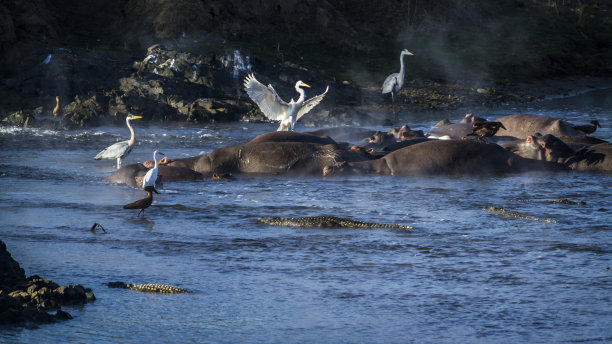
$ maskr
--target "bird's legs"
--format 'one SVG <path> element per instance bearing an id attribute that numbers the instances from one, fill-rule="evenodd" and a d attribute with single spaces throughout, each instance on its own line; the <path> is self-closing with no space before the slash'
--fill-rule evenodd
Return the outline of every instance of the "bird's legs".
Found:
<path id="1" fill-rule="evenodd" d="M 392 102 L 393 120 L 393 124 L 397 123 L 398 119 L 397 118 L 397 113 L 395 107 L 394 97 L 394 93 L 392 92 L 391 91 Z"/>
<path id="2" fill-rule="evenodd" d="M 142 214 L 144 219 L 144 208 L 142 209 L 141 210 L 138 214 L 137 217 L 139 217 L 142 212 Z"/>
<path id="3" fill-rule="evenodd" d="M 117 169 L 119 169 L 121 167 L 122 163 L 122 162 L 121 158 L 117 158 Z"/>

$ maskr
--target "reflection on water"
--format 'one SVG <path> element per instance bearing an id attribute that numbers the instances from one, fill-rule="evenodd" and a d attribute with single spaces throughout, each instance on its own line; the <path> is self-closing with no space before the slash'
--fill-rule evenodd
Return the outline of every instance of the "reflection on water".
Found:
<path id="1" fill-rule="evenodd" d="M 0 166 L 0 232 L 14 258 L 18 260 L 28 275 L 37 274 L 63 284 L 82 284 L 93 289 L 98 301 L 80 308 L 65 308 L 75 319 L 34 329 L 1 330 L 0 341 L 7 342 L 312 342 L 514 342 L 611 341 L 609 290 L 612 285 L 609 217 L 612 211 L 609 175 L 581 173 L 534 173 L 485 178 L 459 177 L 354 177 L 348 178 L 240 177 L 230 182 L 205 181 L 168 183 L 142 218 L 121 206 L 142 197 L 143 191 L 101 182 L 113 169 L 114 161 L 93 161 L 98 150 L 126 135 L 123 127 L 60 132 L 2 128 L 0 142 L 6 154 Z M 188 126 L 136 126 L 137 145 L 125 163 L 147 160 L 155 148 L 172 157 L 195 156 L 220 146 L 243 143 L 258 134 L 275 129 L 273 124 L 243 124 Z M 604 100 L 577 105 L 568 100 L 533 103 L 524 108 L 494 110 L 503 113 L 533 111 L 582 123 L 596 117 L 604 124 L 595 136 L 612 141 L 609 93 L 603 93 Z M 412 225 L 414 230 L 382 229 L 317 229 L 273 227 L 256 222 L 258 216 L 311 216 L 335 215 L 363 221 Z M 109 281 L 170 284 L 193 290 L 193 294 L 153 295 L 106 287 Z M 483 210 L 493 205 L 539 218 L 555 219 L 556 224 L 508 217 Z M 410 126 L 430 128 L 433 117 L 415 114 L 409 118 Z M 564 199 L 587 204 L 576 205 L 541 202 Z M 94 221 L 103 225 L 108 233 L 89 231 Z"/>

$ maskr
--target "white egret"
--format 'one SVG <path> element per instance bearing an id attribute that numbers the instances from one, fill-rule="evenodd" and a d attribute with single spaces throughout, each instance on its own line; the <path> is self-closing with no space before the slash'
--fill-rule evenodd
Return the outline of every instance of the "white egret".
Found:
<path id="1" fill-rule="evenodd" d="M 146 191 L 150 186 L 154 192 L 159 193 L 155 189 L 155 183 L 157 179 L 158 173 L 158 161 L 156 158 L 156 154 L 164 155 L 164 154 L 155 150 L 153 154 L 154 166 L 153 168 L 148 171 L 145 175 L 143 179 L 143 187 Z"/>
<path id="2" fill-rule="evenodd" d="M 95 160 L 104 159 L 117 159 L 117 168 L 121 167 L 121 159 L 125 157 L 130 153 L 135 142 L 135 134 L 133 129 L 130 123 L 131 120 L 136 119 L 140 119 L 143 117 L 129 114 L 126 118 L 126 123 L 129 129 L 132 137 L 128 140 L 118 142 L 106 148 L 97 154 L 94 158 Z"/>
<path id="3" fill-rule="evenodd" d="M 391 74 L 386 78 L 383 84 L 382 89 L 382 94 L 391 93 L 392 99 L 394 117 L 394 121 L 397 122 L 397 117 L 395 109 L 394 100 L 394 93 L 397 93 L 403 87 L 404 81 L 404 72 L 405 74 L 403 58 L 406 55 L 415 55 L 406 49 L 403 49 L 400 55 L 400 72 Z"/>
<path id="4" fill-rule="evenodd" d="M 292 100 L 288 103 L 282 100 L 271 85 L 265 86 L 256 79 L 253 74 L 249 74 L 245 79 L 244 84 L 246 92 L 259 107 L 265 116 L 270 119 L 276 121 L 281 121 L 277 131 L 283 131 L 294 130 L 295 123 L 303 116 L 319 104 L 330 87 L 328 85 L 324 93 L 306 100 L 304 90 L 300 87 L 311 87 L 300 80 L 296 82 L 295 89 L 300 95 L 297 101 Z"/>

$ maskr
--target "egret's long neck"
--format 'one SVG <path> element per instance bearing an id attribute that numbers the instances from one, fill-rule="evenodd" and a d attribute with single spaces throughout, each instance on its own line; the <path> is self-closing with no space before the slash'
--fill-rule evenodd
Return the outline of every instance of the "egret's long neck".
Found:
<path id="1" fill-rule="evenodd" d="M 300 95 L 297 101 L 297 103 L 303 103 L 305 99 L 305 91 L 298 86 L 296 85 L 295 89 Z"/>
<path id="2" fill-rule="evenodd" d="M 399 82 L 400 88 L 403 84 L 405 71 L 403 59 L 404 55 L 402 52 L 400 55 L 400 67 L 399 78 Z"/>
<path id="3" fill-rule="evenodd" d="M 156 158 L 157 151 L 154 151 L 153 158 L 154 156 L 154 168 L 153 168 L 155 171 L 158 167 L 158 162 Z"/>
<path id="4" fill-rule="evenodd" d="M 126 118 L 126 123 L 130 131 L 131 135 L 130 139 L 128 143 L 129 146 L 133 146 L 135 142 L 135 134 L 133 129 L 130 123 L 130 119 L 128 118 Z"/>

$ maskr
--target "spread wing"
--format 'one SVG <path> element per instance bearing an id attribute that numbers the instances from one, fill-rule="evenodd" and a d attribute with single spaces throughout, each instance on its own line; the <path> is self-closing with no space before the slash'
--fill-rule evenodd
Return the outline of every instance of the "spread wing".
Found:
<path id="1" fill-rule="evenodd" d="M 305 101 L 302 106 L 299 110 L 296 118 L 296 122 L 298 120 L 304 115 L 310 111 L 317 105 L 321 102 L 326 93 L 328 92 L 329 87 L 328 85 L 325 91 L 325 92 L 308 100 Z"/>
<path id="2" fill-rule="evenodd" d="M 254 78 L 254 74 L 249 74 L 245 79 L 244 84 L 245 90 L 250 97 L 259 107 L 266 117 L 272 120 L 282 120 L 289 114 L 289 105 L 279 97 L 274 88 L 270 85 L 267 87 Z"/>
<path id="3" fill-rule="evenodd" d="M 129 140 L 124 140 L 126 141 L 121 141 L 114 144 L 106 148 L 97 154 L 94 158 L 95 160 L 104 159 L 111 159 L 122 158 L 131 152 L 131 148 L 129 145 Z"/>

